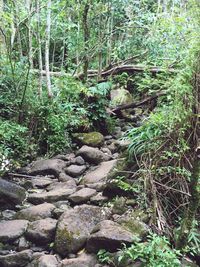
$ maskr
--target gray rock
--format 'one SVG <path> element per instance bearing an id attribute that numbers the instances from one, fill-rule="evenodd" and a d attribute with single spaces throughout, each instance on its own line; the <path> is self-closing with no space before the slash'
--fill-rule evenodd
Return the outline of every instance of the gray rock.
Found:
<path id="1" fill-rule="evenodd" d="M 27 229 L 26 234 L 27 239 L 37 244 L 41 244 L 40 245 L 44 244 L 48 244 L 48 243 L 53 241 L 54 238 L 57 221 L 57 220 L 50 218 L 45 218 L 47 219 L 43 219 L 35 221 L 30 223 Z"/>
<path id="2" fill-rule="evenodd" d="M 33 193 L 28 196 L 28 201 L 34 204 L 39 204 L 44 202 L 48 202 L 50 203 L 63 200 L 67 200 L 69 196 L 75 192 L 77 190 L 74 188 L 69 189 L 63 188 L 59 189 L 57 189 L 49 191 L 50 192 L 37 193 Z"/>
<path id="3" fill-rule="evenodd" d="M 56 267 L 58 266 L 58 262 L 57 258 L 53 255 L 42 255 L 37 261 L 37 267 Z"/>
<path id="4" fill-rule="evenodd" d="M 82 253 L 78 258 L 68 259 L 64 259 L 61 263 L 60 267 L 94 267 L 97 262 L 96 256 L 91 254 Z"/>
<path id="5" fill-rule="evenodd" d="M 97 193 L 95 189 L 85 188 L 83 188 L 76 192 L 71 195 L 70 194 L 69 200 L 71 200 L 73 202 L 79 204 L 77 203 L 82 203 L 86 202 Z"/>
<path id="6" fill-rule="evenodd" d="M 33 187 L 44 188 L 48 186 L 54 182 L 55 180 L 52 179 L 47 177 L 35 177 L 37 178 L 32 178 L 31 181 Z"/>
<path id="7" fill-rule="evenodd" d="M 62 182 L 66 182 L 74 178 L 72 178 L 72 177 L 68 175 L 64 172 L 61 172 L 59 176 L 59 181 Z"/>
<path id="8" fill-rule="evenodd" d="M 80 165 L 84 165 L 85 164 L 85 160 L 80 156 L 79 156 L 75 158 L 75 164 Z"/>
<path id="9" fill-rule="evenodd" d="M 65 172 L 69 175 L 73 176 L 71 177 L 75 177 L 79 176 L 85 172 L 86 168 L 86 166 L 82 165 L 83 166 L 77 165 L 72 165 L 70 166 L 66 168 L 65 167 Z"/>
<path id="10" fill-rule="evenodd" d="M 102 162 L 95 170 L 88 173 L 84 176 L 82 183 L 87 184 L 97 183 L 101 182 L 105 182 L 107 178 L 110 173 L 115 167 L 117 163 L 117 160 L 110 160 L 112 161 Z"/>
<path id="11" fill-rule="evenodd" d="M 126 244 L 131 244 L 133 240 L 132 237 L 132 233 L 124 228 L 118 224 L 114 222 L 109 220 L 105 220 L 105 221 L 100 222 L 93 230 L 94 233 L 89 236 L 87 243 L 87 250 L 90 252 L 97 252 L 101 249 L 105 249 L 111 252 L 117 251 L 117 249 L 121 248 L 123 243 Z"/>
<path id="12" fill-rule="evenodd" d="M 82 156 L 85 160 L 91 163 L 98 164 L 104 161 L 106 161 L 110 159 L 111 158 L 107 155 L 106 155 L 101 151 L 97 148 L 95 148 L 84 145 L 81 149 L 78 150 L 77 155 L 78 155 Z"/>
<path id="13" fill-rule="evenodd" d="M 90 198 L 90 202 L 96 204 L 102 204 L 106 202 L 107 200 L 108 202 L 108 197 L 102 195 L 102 192 L 101 192 L 96 195 Z"/>
<path id="14" fill-rule="evenodd" d="M 18 248 L 17 249 L 19 252 L 30 248 L 30 244 L 29 243 L 23 235 L 22 237 L 20 237 L 18 244 Z"/>
<path id="15" fill-rule="evenodd" d="M 32 254 L 33 254 L 31 250 L 23 250 L 25 251 L 14 253 L 15 252 L 6 255 L 4 256 L 0 256 L 0 266 L 3 267 L 23 267 L 27 265 L 32 259 Z"/>
<path id="16" fill-rule="evenodd" d="M 13 219 L 16 213 L 14 210 L 5 210 L 1 212 L 1 218 L 4 220 L 9 220 Z"/>
<path id="17" fill-rule="evenodd" d="M 26 230 L 26 229 L 28 225 L 28 221 L 26 220 L 13 220 L 11 221 L 6 221 L 0 222 L 0 242 L 9 242 L 14 240 L 18 238 L 23 235 Z"/>
<path id="18" fill-rule="evenodd" d="M 57 190 L 64 189 L 66 190 L 71 189 L 75 189 L 77 187 L 76 184 L 75 180 L 72 177 L 70 180 L 63 182 L 56 182 L 52 184 L 45 189 L 48 191 Z"/>
<path id="19" fill-rule="evenodd" d="M 59 177 L 59 175 L 62 171 L 65 166 L 66 166 L 66 162 L 62 160 L 58 159 L 48 159 L 46 160 L 39 160 L 32 163 L 30 167 L 29 174 L 34 175 L 41 175 L 52 174 L 57 177 Z"/>
<path id="20" fill-rule="evenodd" d="M 96 224 L 105 219 L 109 216 L 108 212 L 102 208 L 89 205 L 80 205 L 82 206 L 77 206 L 73 209 L 65 212 L 60 218 L 58 222 L 57 227 L 55 241 L 55 248 L 58 253 L 63 256 L 67 256 L 67 254 L 71 253 L 75 253 L 83 247 L 90 233 Z"/>
<path id="21" fill-rule="evenodd" d="M 52 217 L 52 213 L 55 208 L 56 207 L 52 204 L 48 203 L 44 203 L 39 205 L 34 206 L 24 209 L 20 210 L 22 211 L 17 212 L 15 217 L 18 219 L 25 219 L 31 221 L 40 220 L 38 219 L 43 219 L 47 218 Z"/>
<path id="22" fill-rule="evenodd" d="M 20 186 L 13 183 L 12 183 L 0 178 L 0 202 L 2 202 L 8 206 L 12 206 L 10 207 L 17 205 L 15 204 L 20 204 L 25 200 L 26 196 L 26 190 Z"/>

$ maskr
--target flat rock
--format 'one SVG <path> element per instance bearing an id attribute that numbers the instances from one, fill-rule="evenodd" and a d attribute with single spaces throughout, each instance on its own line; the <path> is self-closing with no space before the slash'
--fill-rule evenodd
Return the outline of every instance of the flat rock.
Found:
<path id="1" fill-rule="evenodd" d="M 71 179 L 64 182 L 56 182 L 50 185 L 45 189 L 48 191 L 57 190 L 64 189 L 68 190 L 69 189 L 73 189 L 77 188 L 77 186 L 75 181 L 72 177 Z"/>
<path id="2" fill-rule="evenodd" d="M 28 196 L 28 201 L 34 204 L 39 204 L 44 202 L 48 202 L 50 203 L 63 200 L 67 200 L 69 196 L 75 192 L 77 190 L 74 188 L 68 189 L 62 188 L 61 189 L 57 189 L 49 191 L 50 192 L 37 193 L 33 193 Z"/>
<path id="3" fill-rule="evenodd" d="M 78 258 L 70 259 L 65 259 L 61 262 L 60 267 L 94 267 L 97 262 L 96 256 L 91 254 L 82 253 Z"/>
<path id="4" fill-rule="evenodd" d="M 30 166 L 29 172 L 28 173 L 32 175 L 42 175 L 51 174 L 57 177 L 59 177 L 59 175 L 62 171 L 65 166 L 66 166 L 66 162 L 62 160 L 58 159 L 49 159 L 45 160 L 40 160 L 33 162 Z"/>
<path id="5" fill-rule="evenodd" d="M 15 217 L 18 219 L 25 219 L 31 221 L 40 220 L 38 219 L 43 219 L 47 218 L 52 217 L 52 213 L 55 208 L 56 207 L 52 204 L 48 203 L 44 203 L 39 205 L 34 206 L 24 209 L 20 210 L 22 211 L 17 212 Z"/>
<path id="6" fill-rule="evenodd" d="M 87 173 L 83 178 L 83 179 L 82 183 L 87 184 L 91 184 L 95 183 L 104 182 L 106 181 L 108 176 L 113 169 L 114 169 L 117 164 L 117 160 L 110 160 L 112 161 L 103 162 L 94 170 L 90 172 Z"/>
<path id="7" fill-rule="evenodd" d="M 48 186 L 54 182 L 54 180 L 50 178 L 46 177 L 35 177 L 37 178 L 32 178 L 31 181 L 33 187 L 42 188 L 44 188 Z"/>
<path id="8" fill-rule="evenodd" d="M 69 167 L 65 168 L 65 172 L 69 175 L 72 175 L 70 176 L 75 177 L 79 176 L 85 172 L 86 168 L 87 167 L 83 165 L 79 166 L 81 165 L 70 165 Z"/>
<path id="9" fill-rule="evenodd" d="M 85 160 L 91 163 L 98 164 L 104 161 L 106 161 L 110 159 L 110 156 L 109 156 L 105 154 L 97 148 L 95 148 L 84 145 L 84 146 L 80 147 L 82 148 L 78 150 L 77 155 L 78 155 L 82 156 Z"/>
<path id="10" fill-rule="evenodd" d="M 75 253 L 79 251 L 84 245 L 92 230 L 96 224 L 105 219 L 108 218 L 109 215 L 106 209 L 89 205 L 80 205 L 82 206 L 77 206 L 73 209 L 67 211 L 63 213 L 58 221 L 55 240 L 55 248 L 58 253 L 63 256 L 67 256 L 70 253 Z"/>
<path id="11" fill-rule="evenodd" d="M 16 204 L 20 204 L 25 200 L 26 196 L 26 190 L 22 187 L 14 183 L 6 181 L 6 180 L 0 178 L 0 202 L 2 202 L 8 206 L 15 206 Z"/>
<path id="12" fill-rule="evenodd" d="M 79 204 L 77 203 L 82 203 L 86 202 L 97 193 L 95 189 L 87 188 L 83 188 L 76 192 L 71 195 L 70 194 L 69 200 L 71 200 L 73 202 Z"/>
<path id="13" fill-rule="evenodd" d="M 82 145 L 86 145 L 94 147 L 100 147 L 104 142 L 104 137 L 101 133 L 97 132 L 92 132 L 88 133 L 74 133 L 73 136 L 75 140 L 76 140 L 78 144 Z"/>
<path id="14" fill-rule="evenodd" d="M 6 221 L 0 222 L 0 242 L 9 242 L 17 239 L 18 238 L 23 235 L 26 230 L 28 225 L 28 221 L 26 220 L 14 220 L 10 221 Z"/>
<path id="15" fill-rule="evenodd" d="M 4 256 L 0 256 L 0 266 L 3 267 L 23 267 L 27 265 L 32 259 L 32 254 L 33 254 L 31 250 L 25 250 L 17 253 L 15 252 L 8 254 Z"/>
<path id="16" fill-rule="evenodd" d="M 132 233 L 124 228 L 118 224 L 114 222 L 109 220 L 106 220 L 101 222 L 95 227 L 93 231 L 94 233 L 89 236 L 87 243 L 87 250 L 90 252 L 97 252 L 101 249 L 105 249 L 111 252 L 117 251 L 117 249 L 121 248 L 123 243 L 126 244 L 131 244 L 133 240 L 132 237 Z"/>
<path id="17" fill-rule="evenodd" d="M 47 219 L 43 219 L 35 221 L 30 223 L 27 229 L 26 234 L 27 239 L 37 244 L 48 244 L 48 243 L 53 241 L 54 238 L 57 221 L 57 220 L 50 218 L 45 218 Z"/>

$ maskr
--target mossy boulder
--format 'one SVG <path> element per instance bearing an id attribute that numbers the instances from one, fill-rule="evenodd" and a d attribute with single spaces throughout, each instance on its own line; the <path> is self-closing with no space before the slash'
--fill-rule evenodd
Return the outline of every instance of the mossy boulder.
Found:
<path id="1" fill-rule="evenodd" d="M 89 133 L 74 133 L 73 136 L 75 141 L 80 145 L 86 145 L 94 147 L 99 147 L 103 144 L 104 140 L 104 136 L 101 133 L 97 132 L 91 132 Z"/>
<path id="2" fill-rule="evenodd" d="M 67 211 L 61 216 L 58 222 L 57 227 L 55 241 L 55 249 L 60 255 L 64 257 L 71 253 L 77 253 L 80 249 L 84 247 L 86 241 L 94 227 L 101 221 L 106 219 L 110 215 L 102 208 L 90 205 L 81 205 Z"/>

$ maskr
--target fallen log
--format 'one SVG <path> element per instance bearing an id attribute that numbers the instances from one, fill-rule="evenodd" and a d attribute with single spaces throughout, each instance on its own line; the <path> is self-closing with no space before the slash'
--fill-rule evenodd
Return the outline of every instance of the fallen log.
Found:
<path id="1" fill-rule="evenodd" d="M 121 66 L 116 66 L 108 70 L 106 70 L 102 71 L 101 76 L 102 77 L 104 78 L 111 75 L 115 75 L 124 72 L 130 72 L 132 73 L 137 72 L 141 72 L 148 71 L 152 73 L 162 73 L 166 72 L 173 73 L 178 73 L 178 70 L 171 68 L 164 69 L 164 68 L 157 67 L 153 67 L 134 65 L 119 65 Z M 88 70 L 88 78 L 94 78 L 98 76 L 98 70 Z M 50 75 L 56 77 L 61 77 L 67 75 L 67 73 L 65 72 L 50 72 Z M 79 73 L 79 74 L 74 75 L 75 78 L 82 79 L 83 75 L 83 73 Z M 30 71 L 36 74 L 40 73 L 38 69 L 34 69 Z M 42 75 L 46 76 L 46 71 L 42 70 Z"/>
<path id="2" fill-rule="evenodd" d="M 158 97 L 166 95 L 166 92 L 160 91 L 162 92 L 159 92 L 152 96 L 148 97 L 145 99 L 144 100 L 132 103 L 121 105 L 111 110 L 111 112 L 115 113 L 115 112 L 131 108 L 135 108 L 143 105 L 147 103 L 152 101 L 153 100 L 158 98 Z"/>

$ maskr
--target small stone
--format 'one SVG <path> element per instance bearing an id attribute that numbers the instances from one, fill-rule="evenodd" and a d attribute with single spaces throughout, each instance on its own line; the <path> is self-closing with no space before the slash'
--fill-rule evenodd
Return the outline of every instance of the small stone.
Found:
<path id="1" fill-rule="evenodd" d="M 63 172 L 61 173 L 60 173 L 59 177 L 59 181 L 62 182 L 66 182 L 74 178 L 72 178 L 72 177 L 68 175 L 64 172 Z"/>
<path id="2" fill-rule="evenodd" d="M 80 156 L 79 156 L 75 158 L 75 164 L 80 165 L 84 165 L 85 164 L 85 160 Z"/>
<path id="3" fill-rule="evenodd" d="M 18 247 L 18 249 L 17 249 L 19 252 L 30 248 L 30 246 L 29 242 L 25 239 L 26 238 L 22 236 L 19 240 Z"/>
<path id="4" fill-rule="evenodd" d="M 39 205 L 33 206 L 22 210 L 18 212 L 17 212 L 15 217 L 18 219 L 25 219 L 30 221 L 34 221 L 40 219 L 49 218 L 47 217 L 52 217 L 52 213 L 55 208 L 56 207 L 52 204 L 48 203 L 44 203 Z"/>
<path id="5" fill-rule="evenodd" d="M 47 177 L 35 177 L 37 178 L 32 178 L 31 181 L 33 187 L 44 188 L 53 183 L 54 182 L 56 181 Z"/>
<path id="6" fill-rule="evenodd" d="M 97 205 L 101 204 L 106 203 L 104 202 L 108 201 L 108 197 L 102 195 L 102 192 L 101 192 L 96 195 L 90 198 L 90 202 L 95 204 L 99 204 Z"/>
<path id="7" fill-rule="evenodd" d="M 84 188 L 76 192 L 71 195 L 70 195 L 69 199 L 73 202 L 77 204 L 79 203 L 83 203 L 86 202 L 92 197 L 96 194 L 96 190 L 88 188 Z"/>
<path id="8" fill-rule="evenodd" d="M 15 211 L 11 210 L 5 210 L 1 212 L 2 218 L 4 220 L 12 220 L 14 217 L 16 213 Z"/>
<path id="9" fill-rule="evenodd" d="M 86 168 L 86 166 L 82 165 L 83 166 L 76 165 L 72 165 L 68 167 L 66 169 L 65 167 L 65 172 L 70 175 L 74 177 L 75 177 L 79 176 L 85 172 Z"/>
<path id="10" fill-rule="evenodd" d="M 26 229 L 28 225 L 28 221 L 26 220 L 13 220 L 11 221 L 6 221 L 0 222 L 0 242 L 8 242 L 16 240 L 18 238 L 23 235 L 26 230 Z"/>
<path id="11" fill-rule="evenodd" d="M 26 234 L 27 239 L 37 244 L 46 244 L 53 241 L 54 238 L 57 221 L 57 220 L 50 218 L 45 218 L 47 219 L 43 219 L 35 221 L 30 223 L 27 229 Z"/>

